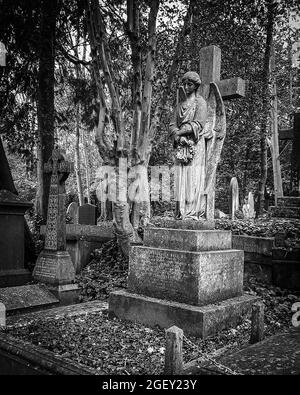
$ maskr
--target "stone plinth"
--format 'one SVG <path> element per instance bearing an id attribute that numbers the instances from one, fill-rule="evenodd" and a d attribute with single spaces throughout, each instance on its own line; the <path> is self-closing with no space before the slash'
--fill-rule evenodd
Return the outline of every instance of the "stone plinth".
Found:
<path id="1" fill-rule="evenodd" d="M 66 251 L 59 251 L 43 250 L 40 254 L 37 261 L 34 271 L 34 278 L 38 281 L 54 285 L 61 285 L 68 284 L 74 282 L 75 278 L 75 271 L 69 253 Z"/>
<path id="2" fill-rule="evenodd" d="M 163 298 L 170 300 L 186 303 L 199 306 L 232 297 L 241 295 L 243 287 L 243 251 L 234 250 L 216 251 L 191 252 L 136 246 L 131 248 L 130 259 L 130 265 L 128 279 L 128 291 L 152 297 Z"/>
<path id="3" fill-rule="evenodd" d="M 141 323 L 147 326 L 153 327 L 158 326 L 164 328 L 168 328 L 174 325 L 178 326 L 188 335 L 204 338 L 214 335 L 223 329 L 233 327 L 242 322 L 243 318 L 251 309 L 251 305 L 260 299 L 249 295 L 244 295 L 230 299 L 225 300 L 215 304 L 209 304 L 205 306 L 194 306 L 177 302 L 144 296 L 121 290 L 110 293 L 109 301 L 109 312 L 110 316 L 116 316 L 122 319 Z"/>
<path id="4" fill-rule="evenodd" d="M 196 221 L 191 219 L 189 220 L 177 220 L 170 218 L 156 217 L 151 220 L 151 224 L 158 228 L 178 229 L 197 230 L 214 230 L 215 226 L 215 221 L 211 220 L 200 220 Z"/>
<path id="5" fill-rule="evenodd" d="M 146 246 L 160 248 L 179 250 L 194 251 L 227 250 L 232 248 L 232 237 L 230 231 L 216 230 L 203 230 L 200 232 L 196 230 L 187 230 L 183 229 L 179 230 L 163 228 L 159 228 L 147 227 L 144 232 L 144 245 Z"/>
<path id="6" fill-rule="evenodd" d="M 164 228 L 156 228 L 150 227 L 145 229 L 144 240 L 145 246 L 131 246 L 129 264 L 128 291 L 111 292 L 109 302 L 109 312 L 111 316 L 115 315 L 120 318 L 138 322 L 152 326 L 158 325 L 164 329 L 176 325 L 189 334 L 202 337 L 210 336 L 225 328 L 235 326 L 249 310 L 251 306 L 258 298 L 248 295 L 243 295 L 243 282 L 244 254 L 242 250 L 231 250 L 231 233 L 226 231 L 207 230 L 208 224 L 199 221 L 187 221 L 195 223 L 190 229 L 186 221 L 174 221 L 174 228 L 171 228 L 172 220 L 163 221 Z"/>
<path id="7" fill-rule="evenodd" d="M 70 255 L 67 251 L 59 251 L 43 250 L 39 255 L 33 274 L 35 279 L 43 283 L 48 284 L 48 289 L 60 300 L 61 304 L 68 304 L 77 302 L 79 288 L 77 284 L 75 284 L 75 270 Z"/>
<path id="8" fill-rule="evenodd" d="M 31 280 L 30 272 L 24 268 L 24 215 L 27 210 L 32 207 L 32 204 L 24 201 L 17 196 L 8 191 L 2 190 L 0 193 L 0 287 L 5 287 L 21 285 Z"/>

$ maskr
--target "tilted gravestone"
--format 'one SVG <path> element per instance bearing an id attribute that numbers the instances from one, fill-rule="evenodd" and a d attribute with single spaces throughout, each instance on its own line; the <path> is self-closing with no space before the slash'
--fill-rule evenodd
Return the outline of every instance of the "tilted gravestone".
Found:
<path id="1" fill-rule="evenodd" d="M 55 148 L 50 159 L 46 165 L 44 171 L 51 173 L 51 179 L 45 241 L 44 249 L 39 256 L 33 274 L 35 279 L 51 286 L 49 289 L 64 303 L 71 303 L 76 300 L 78 287 L 75 283 L 75 270 L 70 255 L 66 250 L 66 237 L 65 182 L 70 172 L 73 168 L 72 164 L 66 161 L 64 155 L 56 148 Z"/>
<path id="2" fill-rule="evenodd" d="M 78 223 L 82 225 L 96 225 L 96 206 L 92 205 L 87 203 L 79 207 L 78 213 L 79 219 L 78 218 Z"/>
<path id="3" fill-rule="evenodd" d="M 239 209 L 239 191 L 238 182 L 236 177 L 233 177 L 231 180 L 229 190 L 229 211 L 231 219 L 234 220 L 235 218 L 235 214 Z"/>
<path id="4" fill-rule="evenodd" d="M 67 209 L 67 214 L 70 218 L 70 223 L 74 224 L 78 224 L 79 216 L 79 207 L 77 203 L 75 202 L 71 202 Z"/>

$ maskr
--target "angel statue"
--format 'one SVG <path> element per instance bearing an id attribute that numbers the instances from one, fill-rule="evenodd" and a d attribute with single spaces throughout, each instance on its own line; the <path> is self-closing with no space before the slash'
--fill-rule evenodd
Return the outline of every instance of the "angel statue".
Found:
<path id="1" fill-rule="evenodd" d="M 201 95 L 199 91 L 204 91 L 199 75 L 195 72 L 189 71 L 182 77 L 182 85 L 179 89 L 177 97 L 177 103 L 170 126 L 170 132 L 172 136 L 175 150 L 175 193 L 176 207 L 175 218 L 180 219 L 193 219 L 198 220 L 205 219 L 209 220 L 214 219 L 214 199 L 216 171 L 220 156 L 226 132 L 226 121 L 224 104 L 216 83 L 210 83 L 207 99 Z"/>

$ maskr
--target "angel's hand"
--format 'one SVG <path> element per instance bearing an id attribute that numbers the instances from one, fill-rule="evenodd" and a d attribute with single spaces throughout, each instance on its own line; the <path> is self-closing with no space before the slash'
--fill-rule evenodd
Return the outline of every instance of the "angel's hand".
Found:
<path id="1" fill-rule="evenodd" d="M 184 124 L 180 129 L 180 135 L 183 135 L 188 134 L 192 132 L 192 128 L 190 124 Z"/>
<path id="2" fill-rule="evenodd" d="M 182 136 L 180 139 L 180 143 L 183 144 L 187 144 L 188 142 L 188 140 L 184 137 Z"/>

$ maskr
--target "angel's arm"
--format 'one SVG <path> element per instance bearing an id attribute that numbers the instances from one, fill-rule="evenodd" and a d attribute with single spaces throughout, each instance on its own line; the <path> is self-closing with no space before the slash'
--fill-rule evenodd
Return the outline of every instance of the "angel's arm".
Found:
<path id="1" fill-rule="evenodd" d="M 169 138 L 170 136 L 173 142 L 174 147 L 179 138 L 178 135 L 179 129 L 177 123 L 177 114 L 176 110 L 175 110 L 172 115 L 172 117 L 169 126 Z"/>
<path id="2" fill-rule="evenodd" d="M 198 97 L 197 100 L 196 104 L 196 108 L 194 118 L 193 120 L 185 124 L 180 130 L 180 135 L 193 134 L 196 141 L 197 140 L 201 134 L 207 119 L 207 106 L 206 102 L 202 97 Z"/>

